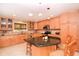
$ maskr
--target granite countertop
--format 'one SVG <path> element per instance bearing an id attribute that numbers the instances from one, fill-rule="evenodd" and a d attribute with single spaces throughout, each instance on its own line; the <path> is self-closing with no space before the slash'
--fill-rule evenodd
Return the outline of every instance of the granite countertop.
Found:
<path id="1" fill-rule="evenodd" d="M 48 36 L 48 41 L 46 42 L 44 41 L 43 36 L 41 36 L 39 37 L 32 38 L 25 40 L 25 41 L 37 47 L 44 47 L 49 46 L 56 45 L 60 43 L 60 39 L 61 38 L 57 37 Z"/>

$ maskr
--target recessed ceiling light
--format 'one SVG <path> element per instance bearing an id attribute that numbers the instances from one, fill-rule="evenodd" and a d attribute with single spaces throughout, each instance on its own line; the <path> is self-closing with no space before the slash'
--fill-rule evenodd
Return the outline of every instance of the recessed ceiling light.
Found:
<path id="1" fill-rule="evenodd" d="M 49 19 L 50 19 L 50 17 L 46 18 Z"/>
<path id="2" fill-rule="evenodd" d="M 51 18 L 53 15 L 50 15 Z"/>
<path id="3" fill-rule="evenodd" d="M 13 18 L 14 17 L 17 15 L 13 14 Z"/>
<path id="4" fill-rule="evenodd" d="M 38 16 L 42 16 L 42 13 L 39 13 Z"/>
<path id="5" fill-rule="evenodd" d="M 31 13 L 28 14 L 29 16 L 33 16 L 33 14 Z"/>

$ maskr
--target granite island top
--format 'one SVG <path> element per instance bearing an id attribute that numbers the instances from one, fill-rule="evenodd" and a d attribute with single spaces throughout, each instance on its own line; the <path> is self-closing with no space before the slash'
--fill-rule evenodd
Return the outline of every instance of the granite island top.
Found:
<path id="1" fill-rule="evenodd" d="M 60 39 L 61 38 L 57 37 L 48 36 L 48 40 L 46 41 L 44 41 L 43 36 L 41 36 L 39 37 L 32 38 L 25 40 L 25 41 L 37 47 L 44 47 L 49 46 L 56 45 L 60 44 Z"/>

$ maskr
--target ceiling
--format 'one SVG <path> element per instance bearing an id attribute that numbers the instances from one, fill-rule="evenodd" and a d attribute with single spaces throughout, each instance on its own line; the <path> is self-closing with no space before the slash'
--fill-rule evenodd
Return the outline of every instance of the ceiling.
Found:
<path id="1" fill-rule="evenodd" d="M 25 4 L 21 3 L 0 3 L 0 16 L 10 16 L 8 17 L 13 16 L 15 17 L 15 20 L 19 20 L 26 21 L 26 20 L 37 21 L 45 19 L 52 16 L 53 17 L 54 17 L 62 13 L 63 12 L 69 11 L 70 9 L 70 11 L 75 9 L 79 9 L 79 3 L 48 3 L 42 2 L 38 2 L 34 3 L 33 2 L 29 3 L 23 3 Z M 30 16 L 27 14 L 31 13 L 34 14 Z M 41 13 L 41 14 L 39 17 L 38 14 Z"/>

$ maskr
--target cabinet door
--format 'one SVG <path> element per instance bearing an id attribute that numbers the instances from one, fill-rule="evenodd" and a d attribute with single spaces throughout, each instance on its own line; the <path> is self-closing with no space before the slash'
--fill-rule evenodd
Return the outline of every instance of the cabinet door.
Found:
<path id="1" fill-rule="evenodd" d="M 68 26 L 69 28 L 68 21 L 68 16 L 66 15 L 61 15 L 60 20 L 60 27 L 61 31 L 60 31 L 61 43 L 65 43 L 66 38 L 67 40 L 68 30 Z"/>
<path id="2" fill-rule="evenodd" d="M 49 56 L 52 51 L 56 50 L 56 46 L 55 45 L 51 46 L 41 47 L 35 47 L 33 44 L 31 48 L 32 50 L 32 56 Z"/>
<path id="3" fill-rule="evenodd" d="M 34 29 L 38 29 L 38 23 L 36 21 L 34 24 Z"/>
<path id="4" fill-rule="evenodd" d="M 72 17 L 69 17 L 70 21 L 70 35 L 71 35 L 73 40 L 76 40 L 77 44 L 75 47 L 72 47 L 79 50 L 79 27 L 78 29 L 79 25 L 79 14 L 75 13 L 76 14 L 71 14 Z"/>
<path id="5" fill-rule="evenodd" d="M 60 23 L 59 19 L 61 18 L 57 17 L 54 19 L 54 23 L 53 26 L 54 24 L 54 29 L 59 29 L 60 28 L 60 24 L 58 23 Z M 52 21 L 53 23 L 53 20 Z"/>
<path id="6" fill-rule="evenodd" d="M 77 48 L 79 52 L 79 23 L 77 26 Z"/>
<path id="7" fill-rule="evenodd" d="M 38 29 L 43 29 L 43 28 L 45 25 L 49 25 L 49 20 L 45 20 L 38 22 L 37 27 L 38 25 Z"/>
<path id="8" fill-rule="evenodd" d="M 9 46 L 11 42 L 10 41 L 6 36 L 6 40 L 5 38 L 0 38 L 1 39 L 0 42 L 0 47 L 4 47 Z"/>
<path id="9" fill-rule="evenodd" d="M 1 16 L 0 18 L 0 31 L 1 29 Z"/>
<path id="10" fill-rule="evenodd" d="M 62 43 L 65 42 L 66 38 L 67 40 L 67 35 L 73 36 L 72 37 L 72 39 L 77 41 L 77 45 L 72 48 L 76 48 L 76 46 L 79 50 L 78 46 L 79 48 L 79 29 L 78 31 L 79 24 L 78 26 L 79 21 L 78 18 L 79 20 L 79 15 L 75 13 L 70 14 L 64 15 L 61 17 L 61 37 Z"/>
<path id="11" fill-rule="evenodd" d="M 11 43 L 10 45 L 12 45 L 16 44 L 16 37 L 15 36 L 11 36 L 11 39 L 9 39 Z"/>
<path id="12" fill-rule="evenodd" d="M 77 44 L 77 48 L 79 52 L 79 13 L 76 19 L 75 26 L 76 24 L 76 34 Z"/>
<path id="13" fill-rule="evenodd" d="M 53 19 L 50 19 L 50 24 L 49 22 L 50 26 L 50 29 L 55 29 L 55 19 L 51 18 Z"/>
<path id="14" fill-rule="evenodd" d="M 68 24 L 60 24 L 62 25 L 61 28 L 61 34 L 60 32 L 61 39 L 61 43 L 64 44 L 67 38 L 68 32 Z"/>

